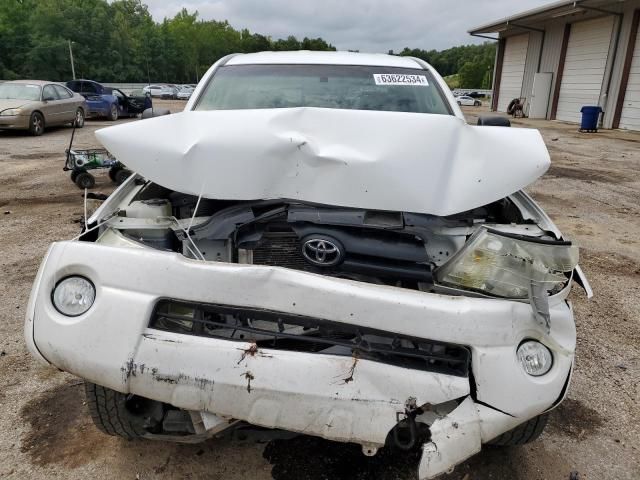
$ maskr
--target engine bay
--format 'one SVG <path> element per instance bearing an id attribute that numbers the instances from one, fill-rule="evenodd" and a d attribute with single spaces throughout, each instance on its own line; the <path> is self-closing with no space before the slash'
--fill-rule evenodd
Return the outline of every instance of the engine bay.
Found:
<path id="1" fill-rule="evenodd" d="M 525 220 L 516 204 L 508 197 L 490 204 L 451 216 L 441 217 L 433 215 L 348 208 L 284 200 L 232 201 L 208 199 L 169 190 L 151 182 L 145 182 L 126 206 L 121 208 L 107 224 L 129 241 L 158 249 L 177 252 L 190 259 L 245 264 L 277 266 L 359 281 L 425 291 L 434 291 L 433 272 L 459 251 L 480 225 L 531 237 L 554 239 L 529 219 Z M 111 234 L 107 228 L 93 239 L 100 243 L 109 243 Z"/>

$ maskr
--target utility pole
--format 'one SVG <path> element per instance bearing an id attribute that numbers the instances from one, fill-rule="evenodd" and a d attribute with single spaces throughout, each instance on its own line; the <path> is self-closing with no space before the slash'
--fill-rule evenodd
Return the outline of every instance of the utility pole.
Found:
<path id="1" fill-rule="evenodd" d="M 71 66 L 72 70 L 72 75 L 74 81 L 76 78 L 75 72 L 73 55 L 72 50 L 71 42 L 72 41 L 68 40 L 68 44 L 70 57 Z"/>

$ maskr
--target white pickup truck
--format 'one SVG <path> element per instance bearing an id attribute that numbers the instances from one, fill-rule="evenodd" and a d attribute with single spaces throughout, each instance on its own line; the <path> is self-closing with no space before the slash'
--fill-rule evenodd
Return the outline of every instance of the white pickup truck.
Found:
<path id="1" fill-rule="evenodd" d="M 105 128 L 95 134 L 108 150 L 135 172 L 90 218 L 79 240 L 53 243 L 41 264 L 29 301 L 25 329 L 26 342 L 35 358 L 85 379 L 88 404 L 97 427 L 111 435 L 197 441 L 249 424 L 360 444 L 365 455 L 375 455 L 379 448 L 421 449 L 420 479 L 434 478 L 481 450 L 483 444 L 511 445 L 529 442 L 542 433 L 548 412 L 564 400 L 572 374 L 576 337 L 572 308 L 567 299 L 573 279 L 591 291 L 578 265 L 578 250 L 522 189 L 544 174 L 551 161 L 538 130 L 499 127 L 503 120 L 485 120 L 481 126 L 468 125 L 449 89 L 434 69 L 417 58 L 337 52 L 265 52 L 225 57 L 212 66 L 181 113 Z"/>

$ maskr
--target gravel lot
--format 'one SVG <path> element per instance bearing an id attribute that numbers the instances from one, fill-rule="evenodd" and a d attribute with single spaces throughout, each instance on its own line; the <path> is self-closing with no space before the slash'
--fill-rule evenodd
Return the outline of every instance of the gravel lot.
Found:
<path id="1" fill-rule="evenodd" d="M 194 479 L 331 479 L 414 478 L 417 455 L 391 457 L 382 453 L 370 459 L 361 455 L 359 448 L 307 437 L 263 443 L 215 440 L 199 445 L 177 445 L 146 441 L 127 441 L 103 435 L 92 426 L 86 412 L 81 382 L 72 376 L 36 364 L 25 350 L 22 334 L 24 311 L 34 274 L 49 243 L 77 235 L 82 211 L 82 194 L 61 168 L 72 129 L 59 127 L 36 139 L 20 133 L 0 132 L 0 300 L 0 478 L 133 479 L 187 478 Z M 640 475 L 640 366 L 640 134 L 606 131 L 596 134 L 578 134 L 575 125 L 521 119 L 514 123 L 540 129 L 553 157 L 550 171 L 528 189 L 562 229 L 581 246 L 581 263 L 597 295 L 589 302 L 579 287 L 571 294 L 577 317 L 578 345 L 576 368 L 568 398 L 552 415 L 549 426 L 541 438 L 530 445 L 505 449 L 486 449 L 445 477 L 454 480 L 505 479 L 569 479 L 572 470 L 579 472 L 579 479 L 637 479 Z M 76 133 L 76 146 L 98 146 L 92 132 L 111 123 L 94 119 Z M 113 188 L 105 172 L 97 174 L 96 192 L 109 193 Z M 183 102 L 158 102 L 174 111 L 182 109 Z M 473 123 L 479 109 L 469 108 L 465 112 Z"/>

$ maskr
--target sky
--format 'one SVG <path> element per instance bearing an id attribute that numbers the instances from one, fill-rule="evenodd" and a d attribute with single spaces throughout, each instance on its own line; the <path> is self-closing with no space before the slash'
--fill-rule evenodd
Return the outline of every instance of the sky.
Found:
<path id="1" fill-rule="evenodd" d="M 480 42 L 484 40 L 469 36 L 466 30 L 506 16 L 553 2 L 549 0 L 143 0 L 156 21 L 161 21 L 165 17 L 173 17 L 183 6 L 191 12 L 198 10 L 201 19 L 227 20 L 236 29 L 248 28 L 252 32 L 266 35 L 276 39 L 294 35 L 300 39 L 306 36 L 311 38 L 320 37 L 331 43 L 340 50 L 355 50 L 386 53 L 390 48 L 397 52 L 405 47 L 439 50 L 458 45 Z"/>

